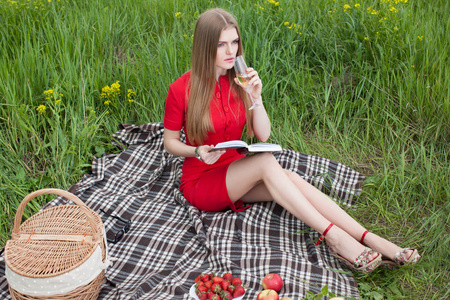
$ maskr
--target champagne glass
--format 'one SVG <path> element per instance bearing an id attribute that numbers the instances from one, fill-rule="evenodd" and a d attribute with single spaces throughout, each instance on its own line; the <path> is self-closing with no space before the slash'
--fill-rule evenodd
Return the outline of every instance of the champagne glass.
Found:
<path id="1" fill-rule="evenodd" d="M 255 103 L 252 97 L 250 88 L 248 82 L 249 84 L 250 78 L 251 79 L 246 72 L 247 66 L 243 57 L 244 56 L 237 56 L 235 60 L 235 64 L 234 66 L 236 74 L 237 77 L 240 84 L 244 89 L 247 93 L 251 99 L 252 105 L 249 109 L 250 110 L 251 110 L 259 106 L 260 104 Z"/>

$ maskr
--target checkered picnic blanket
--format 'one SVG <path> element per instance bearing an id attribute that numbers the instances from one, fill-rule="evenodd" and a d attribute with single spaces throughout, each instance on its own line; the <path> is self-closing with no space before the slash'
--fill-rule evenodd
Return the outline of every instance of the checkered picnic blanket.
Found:
<path id="1" fill-rule="evenodd" d="M 152 123 L 140 126 L 122 124 L 122 129 L 113 135 L 114 143 L 123 149 L 120 154 L 108 154 L 93 160 L 92 174 L 85 176 L 69 190 L 75 194 L 102 217 L 109 239 L 124 226 L 122 222 L 99 213 L 100 208 L 112 214 L 132 221 L 131 229 L 119 243 L 109 245 L 109 253 L 115 262 L 107 270 L 105 283 L 100 294 L 100 299 L 190 299 L 189 290 L 196 276 L 203 272 L 213 272 L 221 274 L 228 271 L 241 278 L 247 289 L 245 299 L 254 299 L 262 289 L 261 279 L 268 273 L 279 273 L 284 281 L 282 296 L 296 298 L 305 297 L 307 290 L 317 294 L 325 286 L 336 295 L 358 297 L 358 290 L 353 276 L 342 268 L 326 246 L 315 247 L 314 242 L 319 238 L 318 234 L 274 202 L 253 204 L 249 209 L 238 213 L 231 211 L 213 213 L 203 212 L 190 205 L 178 190 L 183 159 L 169 154 L 163 150 L 163 123 Z M 296 172 L 346 206 L 352 206 L 360 192 L 364 177 L 348 167 L 333 161 L 284 149 L 275 156 L 283 167 Z M 4 273 L 4 258 L 0 258 L 0 299 L 10 299 Z M 65 199 L 55 198 L 48 206 L 66 204 Z"/>

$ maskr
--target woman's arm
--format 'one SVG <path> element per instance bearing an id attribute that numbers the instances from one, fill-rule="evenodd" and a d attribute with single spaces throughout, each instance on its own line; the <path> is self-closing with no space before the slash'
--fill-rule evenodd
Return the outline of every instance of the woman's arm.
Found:
<path id="1" fill-rule="evenodd" d="M 255 136 L 262 142 L 266 142 L 269 137 L 270 137 L 271 129 L 271 125 L 270 120 L 264 107 L 261 96 L 259 97 L 261 98 L 256 100 L 256 103 L 260 103 L 260 106 L 255 108 L 252 110 L 253 114 L 253 128 Z"/>
<path id="2" fill-rule="evenodd" d="M 251 78 L 248 84 L 253 87 L 251 91 L 251 96 L 257 105 L 251 112 L 253 113 L 253 128 L 255 136 L 261 141 L 264 142 L 270 137 L 271 127 L 270 120 L 264 107 L 262 98 L 261 94 L 262 90 L 262 82 L 257 72 L 252 68 L 247 68 L 246 72 L 247 72 L 249 77 Z M 240 85 L 239 81 L 236 77 L 235 80 L 236 84 Z"/>
<path id="3" fill-rule="evenodd" d="M 216 162 L 225 151 L 221 151 L 207 152 L 214 147 L 211 145 L 204 145 L 197 147 L 187 145 L 180 141 L 180 131 L 175 131 L 164 128 L 164 147 L 167 152 L 174 155 L 184 157 L 195 157 L 195 149 L 198 148 L 196 152 L 200 155 L 201 161 L 207 164 L 212 164 Z"/>
<path id="4" fill-rule="evenodd" d="M 180 131 L 175 131 L 164 128 L 164 147 L 167 152 L 174 155 L 184 157 L 194 157 L 195 155 L 195 147 L 186 145 L 185 143 L 181 142 L 180 137 Z"/>

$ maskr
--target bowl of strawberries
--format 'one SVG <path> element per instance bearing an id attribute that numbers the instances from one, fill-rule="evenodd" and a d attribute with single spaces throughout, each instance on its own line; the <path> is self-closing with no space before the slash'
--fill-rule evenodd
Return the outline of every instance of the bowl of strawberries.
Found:
<path id="1" fill-rule="evenodd" d="M 191 287 L 189 293 L 192 298 L 200 300 L 231 300 L 229 299 L 238 300 L 243 299 L 245 292 L 245 288 L 242 284 L 242 280 L 238 277 L 233 277 L 231 273 L 227 272 L 221 276 L 219 276 L 213 273 L 203 273 L 196 277 L 195 282 Z"/>

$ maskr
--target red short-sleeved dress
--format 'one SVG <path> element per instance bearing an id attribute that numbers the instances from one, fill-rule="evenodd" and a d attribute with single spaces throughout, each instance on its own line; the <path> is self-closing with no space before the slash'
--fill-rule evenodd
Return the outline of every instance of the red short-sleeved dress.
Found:
<path id="1" fill-rule="evenodd" d="M 229 199 L 226 183 L 226 172 L 231 162 L 244 156 L 233 150 L 223 154 L 215 164 L 208 165 L 194 157 L 186 157 L 183 163 L 180 190 L 188 201 L 199 209 L 206 211 L 221 211 L 227 209 L 231 209 L 235 211 L 241 211 L 245 209 L 241 200 L 234 203 Z M 210 109 L 211 118 L 213 121 L 214 131 L 208 132 L 208 136 L 204 143 L 206 145 L 215 145 L 220 142 L 240 139 L 246 120 L 245 109 L 239 97 L 230 91 L 230 84 L 228 76 L 220 76 L 220 89 L 217 81 Z M 186 88 L 189 82 L 190 70 L 170 85 L 165 106 L 164 127 L 170 130 L 179 131 L 186 126 L 187 103 Z M 186 136 L 186 145 L 199 146 L 191 143 L 188 136 Z"/>

